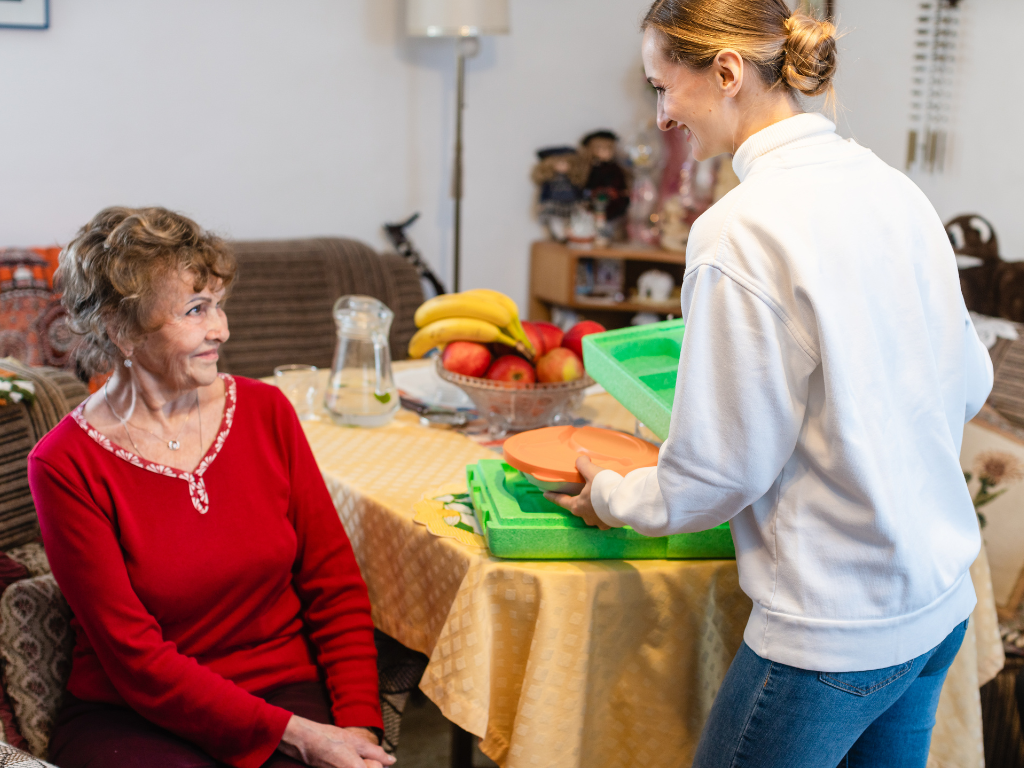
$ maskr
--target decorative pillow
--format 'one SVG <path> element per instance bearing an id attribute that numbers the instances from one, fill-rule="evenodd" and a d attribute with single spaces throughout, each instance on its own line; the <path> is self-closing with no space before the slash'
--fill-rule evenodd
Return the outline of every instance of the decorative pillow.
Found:
<path id="1" fill-rule="evenodd" d="M 28 749 L 28 744 L 18 730 L 16 720 L 11 703 L 4 690 L 0 686 L 0 724 L 2 724 L 2 741 L 20 749 Z M 0 595 L 11 583 L 28 578 L 30 574 L 27 568 L 4 554 L 0 554 Z M 0 752 L 0 766 L 4 766 L 2 754 Z"/>
<path id="2" fill-rule="evenodd" d="M 6 557 L 23 567 L 27 571 L 24 578 L 41 576 L 52 573 L 42 544 L 38 542 L 32 542 L 6 551 Z M 1 763 L 0 768 L 3 768 Z"/>
<path id="3" fill-rule="evenodd" d="M 47 365 L 65 368 L 74 366 L 73 351 L 77 340 L 68 327 L 66 313 L 52 287 L 52 277 L 60 252 L 59 248 L 24 249 L 20 248 L 2 248 L 0 252 L 0 317 L 3 323 L 0 333 L 0 356 L 12 356 L 32 365 Z"/>
<path id="4" fill-rule="evenodd" d="M 32 575 L 26 566 L 4 553 L 0 553 L 0 595 L 9 586 L 15 582 L 23 580 L 28 578 Z"/>
<path id="5" fill-rule="evenodd" d="M 51 574 L 13 583 L 0 598 L 0 650 L 4 658 L 4 685 L 13 705 L 19 728 L 34 755 L 44 760 L 47 756 L 50 733 L 60 705 L 70 671 L 73 635 L 70 625 L 71 612 Z"/>
<path id="6" fill-rule="evenodd" d="M 57 768 L 51 764 L 40 760 L 12 746 L 4 744 L 0 744 L 0 768 Z"/>

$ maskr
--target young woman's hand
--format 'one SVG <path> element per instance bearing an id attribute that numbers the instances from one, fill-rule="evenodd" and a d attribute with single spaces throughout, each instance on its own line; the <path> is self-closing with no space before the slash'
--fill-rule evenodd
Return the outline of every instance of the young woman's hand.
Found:
<path id="1" fill-rule="evenodd" d="M 299 760 L 314 768 L 385 768 L 395 763 L 395 758 L 387 754 L 376 742 L 376 737 L 365 728 L 342 728 L 318 723 L 293 715 L 287 726 L 278 749 L 284 754 Z"/>
<path id="2" fill-rule="evenodd" d="M 591 499 L 592 482 L 602 468 L 590 461 L 588 457 L 581 455 L 576 459 L 576 467 L 585 480 L 585 486 L 577 496 L 548 492 L 544 494 L 545 498 L 557 504 L 583 520 L 588 525 L 597 527 L 602 530 L 608 530 L 610 526 L 601 521 L 593 507 Z"/>

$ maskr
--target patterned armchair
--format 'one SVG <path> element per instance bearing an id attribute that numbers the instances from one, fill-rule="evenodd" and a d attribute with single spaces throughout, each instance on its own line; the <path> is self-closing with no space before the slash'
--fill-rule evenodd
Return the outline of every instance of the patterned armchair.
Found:
<path id="1" fill-rule="evenodd" d="M 38 525 L 27 478 L 27 457 L 36 441 L 88 395 L 87 387 L 71 373 L 54 368 L 28 366 L 13 358 L 0 359 L 0 370 L 32 383 L 36 398 L 30 407 L 19 403 L 0 408 L 0 589 L 0 648 L 4 685 L 0 692 L 0 717 L 3 741 L 11 746 L 0 748 L 0 766 L 33 766 L 46 765 L 12 748 L 20 747 L 45 760 L 49 734 L 70 668 L 71 635 L 68 608 L 56 585 L 38 537 Z"/>

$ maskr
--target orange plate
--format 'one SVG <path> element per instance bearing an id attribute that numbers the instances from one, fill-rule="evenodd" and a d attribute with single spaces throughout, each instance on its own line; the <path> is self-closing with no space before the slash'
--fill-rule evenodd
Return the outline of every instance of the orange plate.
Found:
<path id="1" fill-rule="evenodd" d="M 658 448 L 645 440 L 611 430 L 593 427 L 560 426 L 537 429 L 515 435 L 504 442 L 504 458 L 508 464 L 544 482 L 585 482 L 574 465 L 579 454 L 585 454 L 595 463 L 603 468 L 613 470 L 623 475 L 638 468 L 658 465 Z"/>

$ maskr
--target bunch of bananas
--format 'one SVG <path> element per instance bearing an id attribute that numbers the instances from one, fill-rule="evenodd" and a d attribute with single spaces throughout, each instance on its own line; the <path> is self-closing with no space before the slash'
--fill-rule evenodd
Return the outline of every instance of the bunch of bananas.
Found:
<path id="1" fill-rule="evenodd" d="M 445 294 L 432 298 L 420 306 L 415 314 L 414 320 L 419 329 L 410 341 L 408 351 L 411 358 L 420 358 L 432 349 L 454 341 L 471 341 L 481 343 L 498 342 L 514 348 L 532 360 L 534 356 L 534 349 L 521 325 L 517 306 L 511 298 L 499 292 L 487 289 L 473 289 L 454 294 Z"/>

